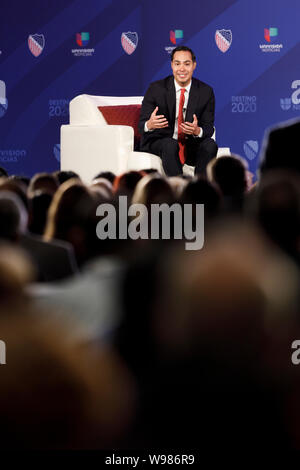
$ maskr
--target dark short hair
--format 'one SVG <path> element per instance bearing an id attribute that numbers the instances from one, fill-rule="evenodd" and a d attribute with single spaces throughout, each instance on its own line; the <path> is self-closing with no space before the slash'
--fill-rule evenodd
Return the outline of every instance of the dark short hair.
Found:
<path id="1" fill-rule="evenodd" d="M 7 171 L 2 167 L 0 167 L 0 177 L 3 176 L 7 177 L 8 175 Z"/>
<path id="2" fill-rule="evenodd" d="M 171 63 L 173 60 L 174 56 L 176 52 L 182 51 L 186 51 L 190 52 L 192 59 L 193 62 L 196 62 L 196 57 L 194 53 L 189 47 L 185 46 L 179 46 L 175 48 L 174 48 L 171 54 Z"/>
<path id="3" fill-rule="evenodd" d="M 220 188 L 224 196 L 228 196 L 232 195 L 243 194 L 246 189 L 246 170 L 244 165 L 240 159 L 233 155 L 231 156 L 222 156 L 216 159 L 215 160 L 212 166 L 212 172 L 213 178 Z"/>

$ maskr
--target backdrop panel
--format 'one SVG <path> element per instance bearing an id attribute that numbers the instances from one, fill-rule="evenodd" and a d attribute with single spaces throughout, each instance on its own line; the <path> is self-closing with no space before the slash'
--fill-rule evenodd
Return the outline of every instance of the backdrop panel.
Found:
<path id="1" fill-rule="evenodd" d="M 68 104 L 73 97 L 81 93 L 122 96 L 143 94 L 151 81 L 159 79 L 171 73 L 170 64 L 170 51 L 178 45 L 185 44 L 194 49 L 197 59 L 196 77 L 212 85 L 216 96 L 216 117 L 217 139 L 219 146 L 230 146 L 232 151 L 246 157 L 252 172 L 256 171 L 264 129 L 276 122 L 298 117 L 300 108 L 300 36 L 298 30 L 300 7 L 299 0 L 217 0 L 209 2 L 205 0 L 166 1 L 108 0 L 29 0 L 25 2 L 11 0 L 2 5 L 0 36 L 0 166 L 4 166 L 11 174 L 24 174 L 30 176 L 38 171 L 52 171 L 59 168 L 60 151 L 59 138 L 61 124 L 68 123 Z"/>

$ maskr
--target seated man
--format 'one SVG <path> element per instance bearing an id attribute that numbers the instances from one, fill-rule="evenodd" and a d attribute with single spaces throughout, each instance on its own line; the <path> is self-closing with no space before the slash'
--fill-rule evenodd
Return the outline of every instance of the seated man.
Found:
<path id="1" fill-rule="evenodd" d="M 192 50 L 184 45 L 173 49 L 171 56 L 171 65 L 174 77 L 169 76 L 162 80 L 152 83 L 146 93 L 142 105 L 139 126 L 141 137 L 141 150 L 150 152 L 161 157 L 164 170 L 168 176 L 182 175 L 182 165 L 186 163 L 195 167 L 195 173 L 205 173 L 207 163 L 218 154 L 216 142 L 211 138 L 214 132 L 214 120 L 215 100 L 213 91 L 211 87 L 198 79 L 192 78 L 196 65 L 196 59 Z"/>

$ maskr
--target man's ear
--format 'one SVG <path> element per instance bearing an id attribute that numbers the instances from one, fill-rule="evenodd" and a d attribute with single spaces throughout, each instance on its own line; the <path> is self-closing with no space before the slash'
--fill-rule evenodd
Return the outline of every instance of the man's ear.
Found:
<path id="1" fill-rule="evenodd" d="M 195 70 L 197 63 L 195 61 L 193 64 L 193 70 Z"/>

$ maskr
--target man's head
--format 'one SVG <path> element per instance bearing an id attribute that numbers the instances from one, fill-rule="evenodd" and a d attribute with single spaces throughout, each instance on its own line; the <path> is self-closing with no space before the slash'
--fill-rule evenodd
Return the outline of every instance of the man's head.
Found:
<path id="1" fill-rule="evenodd" d="M 196 66 L 196 58 L 192 50 L 185 46 L 179 46 L 172 51 L 171 58 L 171 65 L 174 77 L 177 83 L 182 87 L 189 85 L 194 71 Z"/>
<path id="2" fill-rule="evenodd" d="M 207 176 L 209 181 L 217 184 L 221 190 L 222 194 L 225 196 L 240 196 L 245 193 L 247 186 L 247 176 L 246 174 L 247 170 L 245 162 L 237 155 L 230 155 L 224 156 L 211 160 L 207 166 Z"/>

